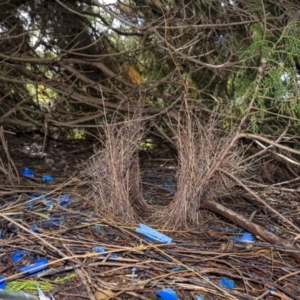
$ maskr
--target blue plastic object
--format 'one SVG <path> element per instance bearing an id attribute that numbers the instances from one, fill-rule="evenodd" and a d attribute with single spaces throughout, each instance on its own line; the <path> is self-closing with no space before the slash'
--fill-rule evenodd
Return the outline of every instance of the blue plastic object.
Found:
<path id="1" fill-rule="evenodd" d="M 18 262 L 20 260 L 26 255 L 28 254 L 28 251 L 26 250 L 17 250 L 12 253 L 11 259 L 14 264 Z M 32 259 L 34 258 L 34 255 L 32 254 L 31 253 L 29 257 Z"/>
<path id="2" fill-rule="evenodd" d="M 44 226 L 55 227 L 59 226 L 60 220 L 52 216 L 51 215 L 48 221 L 43 221 L 42 224 Z"/>
<path id="3" fill-rule="evenodd" d="M 37 223 L 33 223 L 30 229 L 32 231 L 36 233 L 42 233 L 42 232 L 38 227 Z"/>
<path id="4" fill-rule="evenodd" d="M 246 232 L 240 237 L 236 237 L 234 238 L 234 242 L 250 243 L 253 243 L 254 242 L 254 238 L 253 235 L 247 232 Z"/>
<path id="5" fill-rule="evenodd" d="M 30 168 L 24 167 L 23 169 L 22 167 L 21 174 L 21 175 L 26 176 L 24 177 L 34 178 L 35 176 L 33 172 Z"/>
<path id="6" fill-rule="evenodd" d="M 4 276 L 0 275 L 0 289 L 5 289 L 6 285 L 6 281 Z"/>
<path id="7" fill-rule="evenodd" d="M 66 194 L 62 195 L 59 199 L 59 204 L 64 207 L 66 207 L 68 204 L 71 196 L 69 194 Z"/>
<path id="8" fill-rule="evenodd" d="M 135 274 L 137 270 L 134 266 L 132 269 L 131 278 L 133 280 L 135 276 Z"/>
<path id="9" fill-rule="evenodd" d="M 184 267 L 175 267 L 170 270 L 173 272 L 175 272 L 183 270 L 188 270 Z"/>
<path id="10" fill-rule="evenodd" d="M 51 200 L 44 200 L 44 202 L 46 206 L 47 210 L 51 210 L 53 206 L 53 201 Z"/>
<path id="11" fill-rule="evenodd" d="M 28 272 L 29 275 L 34 274 L 43 270 L 47 269 L 48 267 L 48 259 L 46 258 L 38 258 L 40 259 L 36 259 L 33 263 L 29 265 L 25 265 L 18 268 L 19 271 L 22 272 Z"/>
<path id="12" fill-rule="evenodd" d="M 205 299 L 201 296 L 197 294 L 195 296 L 195 300 L 203 300 Z"/>
<path id="13" fill-rule="evenodd" d="M 219 280 L 219 284 L 223 287 L 229 289 L 233 289 L 235 286 L 234 282 L 232 280 L 225 277 L 223 277 Z"/>
<path id="14" fill-rule="evenodd" d="M 169 237 L 163 234 L 144 224 L 140 223 L 139 225 L 140 226 L 136 228 L 136 232 L 141 233 L 146 236 L 146 237 L 157 241 L 163 243 L 172 243 L 172 238 Z"/>
<path id="15" fill-rule="evenodd" d="M 50 175 L 44 175 L 41 177 L 41 181 L 44 183 L 49 183 L 54 181 L 54 178 Z"/>
<path id="16" fill-rule="evenodd" d="M 94 251 L 99 253 L 106 252 L 106 251 L 103 247 L 97 246 L 96 246 L 92 248 L 93 250 Z M 118 258 L 118 255 L 114 253 L 112 253 L 111 255 L 110 253 L 110 258 Z M 105 256 L 105 254 L 100 255 L 103 256 Z"/>
<path id="17" fill-rule="evenodd" d="M 165 288 L 155 293 L 161 300 L 177 300 L 178 298 L 176 293 L 173 289 L 169 288 Z"/>

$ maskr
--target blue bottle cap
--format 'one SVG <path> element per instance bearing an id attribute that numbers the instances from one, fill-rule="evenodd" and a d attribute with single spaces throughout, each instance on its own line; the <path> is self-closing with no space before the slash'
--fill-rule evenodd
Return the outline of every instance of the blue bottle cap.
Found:
<path id="1" fill-rule="evenodd" d="M 54 178 L 50 175 L 43 175 L 41 179 L 41 181 L 45 183 L 49 183 L 54 181 Z"/>
<path id="2" fill-rule="evenodd" d="M 24 167 L 23 169 L 22 167 L 21 175 L 26 176 L 24 177 L 34 178 L 35 176 L 33 172 L 30 168 Z"/>

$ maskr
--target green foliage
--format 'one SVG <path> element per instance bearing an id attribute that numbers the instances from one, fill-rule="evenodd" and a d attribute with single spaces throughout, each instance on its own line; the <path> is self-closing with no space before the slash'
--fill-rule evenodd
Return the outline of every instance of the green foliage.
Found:
<path id="1" fill-rule="evenodd" d="M 299 85 L 296 78 L 295 63 L 295 59 L 300 51 L 300 40 L 295 34 L 297 31 L 294 24 L 293 30 L 288 27 L 282 32 L 277 31 L 278 36 L 270 36 L 266 35 L 266 39 L 263 39 L 264 33 L 264 27 L 259 23 L 253 23 L 250 28 L 252 41 L 247 50 L 240 54 L 240 58 L 243 62 L 243 66 L 237 75 L 232 75 L 228 81 L 228 87 L 234 94 L 235 99 L 234 106 L 238 107 L 235 112 L 243 115 L 251 100 L 255 98 L 253 111 L 251 117 L 252 129 L 255 131 L 262 128 L 258 124 L 263 122 L 266 116 L 282 115 L 298 119 L 300 118 L 300 105 L 296 98 L 299 96 Z M 262 75 L 258 73 L 262 58 L 267 61 L 267 66 Z"/>

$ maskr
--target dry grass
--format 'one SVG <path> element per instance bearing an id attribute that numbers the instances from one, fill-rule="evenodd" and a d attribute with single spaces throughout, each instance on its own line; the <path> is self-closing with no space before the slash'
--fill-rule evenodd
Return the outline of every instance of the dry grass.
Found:
<path id="1" fill-rule="evenodd" d="M 156 215 L 155 220 L 166 228 L 188 228 L 191 224 L 198 225 L 200 218 L 200 204 L 202 199 L 214 200 L 229 195 L 234 192 L 235 186 L 235 182 L 223 173 L 217 170 L 222 169 L 229 173 L 239 177 L 244 176 L 245 169 L 241 164 L 241 157 L 236 149 L 230 150 L 216 170 L 216 165 L 220 160 L 223 153 L 231 141 L 231 135 L 225 134 L 218 130 L 216 120 L 211 120 L 205 127 L 201 125 L 200 121 L 190 112 L 186 112 L 185 118 L 185 122 L 178 127 L 177 135 L 178 155 L 179 165 L 177 173 L 177 191 L 173 200 L 169 205 L 165 207 Z"/>
<path id="2" fill-rule="evenodd" d="M 89 182 L 93 182 L 90 194 L 90 198 L 95 204 L 96 209 L 99 214 L 110 220 L 117 220 L 129 224 L 136 223 L 140 218 L 141 211 L 148 211 L 147 206 L 140 192 L 140 179 L 138 157 L 139 144 L 143 133 L 142 129 L 142 125 L 138 118 L 133 121 L 120 124 L 106 124 L 104 131 L 104 138 L 100 141 L 104 144 L 104 149 L 99 149 L 91 159 L 88 172 Z"/>
<path id="3" fill-rule="evenodd" d="M 185 111 L 184 122 L 180 122 L 176 134 L 178 157 L 177 184 L 177 191 L 172 201 L 166 206 L 151 206 L 145 202 L 141 193 L 141 178 L 139 170 L 139 162 L 138 153 L 140 141 L 144 132 L 139 116 L 127 123 L 106 125 L 103 143 L 104 147 L 96 152 L 91 159 L 87 175 L 92 185 L 89 197 L 94 203 L 98 213 L 108 219 L 131 224 L 141 221 L 150 224 L 156 224 L 166 228 L 187 228 L 191 225 L 199 224 L 201 217 L 199 209 L 202 199 L 208 199 L 212 201 L 231 194 L 236 190 L 236 182 L 225 173 L 231 174 L 239 178 L 245 176 L 245 168 L 241 163 L 242 157 L 235 146 L 228 151 L 228 146 L 231 142 L 232 136 L 219 130 L 216 120 L 211 120 L 207 125 L 203 126 L 195 115 L 189 111 Z M 225 157 L 223 151 L 227 151 Z"/>

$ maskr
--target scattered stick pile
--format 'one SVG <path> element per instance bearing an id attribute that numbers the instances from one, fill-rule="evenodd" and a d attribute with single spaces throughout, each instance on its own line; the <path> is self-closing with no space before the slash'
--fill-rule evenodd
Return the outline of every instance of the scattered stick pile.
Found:
<path id="1" fill-rule="evenodd" d="M 159 179 L 171 177 L 169 172 L 159 174 L 157 166 L 153 164 L 140 171 L 137 151 L 142 133 L 142 126 L 125 126 L 113 125 L 106 127 L 104 148 L 97 149 L 81 179 L 73 178 L 60 184 L 48 185 L 22 177 L 20 185 L 11 186 L 5 172 L 1 175 L 2 189 L 0 193 L 1 216 L 0 263 L 0 275 L 5 276 L 9 288 L 16 290 L 16 285 L 34 295 L 37 283 L 46 293 L 50 290 L 56 300 L 87 299 L 126 299 L 134 300 L 157 299 L 154 293 L 167 287 L 174 289 L 179 299 L 193 300 L 200 295 L 204 300 L 234 299 L 239 300 L 272 299 L 299 299 L 299 268 L 292 256 L 299 248 L 297 232 L 278 215 L 265 214 L 263 203 L 256 200 L 255 204 L 226 196 L 236 189 L 236 181 L 220 174 L 219 169 L 240 178 L 248 175 L 240 166 L 239 156 L 235 148 L 228 152 L 228 140 L 213 126 L 203 128 L 200 123 L 187 122 L 177 132 L 179 166 L 177 170 L 177 190 L 175 194 L 175 185 L 165 192 L 172 198 L 169 203 L 157 205 L 146 201 L 141 193 L 149 192 L 141 189 L 141 179 L 150 180 L 139 174 L 154 174 L 155 184 L 149 187 L 155 186 L 162 191 Z M 268 234 L 289 241 L 289 249 L 281 243 L 270 244 L 262 241 L 254 234 L 252 243 L 239 243 L 234 240 L 244 234 L 239 227 L 213 216 L 211 220 L 199 218 L 199 213 L 192 210 L 202 203 L 218 203 L 218 207 L 230 203 L 231 210 L 243 214 L 245 222 L 250 219 L 261 225 L 262 230 L 269 229 Z M 276 193 L 267 196 L 272 199 L 272 207 L 290 221 L 296 218 L 299 205 L 299 196 L 289 192 L 284 198 Z M 16 250 L 27 251 L 21 265 L 30 264 L 30 259 L 47 258 L 51 268 L 36 274 L 20 274 L 17 264 L 12 264 L 11 257 Z M 141 220 L 173 239 L 171 244 L 163 244 L 148 240 L 146 236 L 136 233 L 136 223 Z M 197 231 L 162 229 L 163 225 L 176 228 L 189 225 L 190 220 L 199 224 Z M 71 198 L 66 207 L 60 205 L 59 199 L 64 192 L 70 194 Z M 233 289 L 227 289 L 220 283 L 226 279 L 234 283 Z M 223 146 L 229 154 L 220 162 Z M 180 206 L 180 196 L 186 206 Z M 1 157 L 5 168 L 5 156 Z M 33 193 L 37 195 L 36 199 L 31 198 Z"/>

